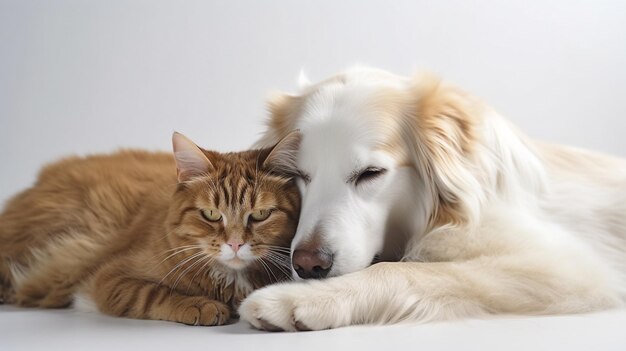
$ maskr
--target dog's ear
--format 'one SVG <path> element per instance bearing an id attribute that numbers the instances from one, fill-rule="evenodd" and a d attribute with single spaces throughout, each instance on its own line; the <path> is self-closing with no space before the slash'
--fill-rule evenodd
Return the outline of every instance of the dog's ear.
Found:
<path id="1" fill-rule="evenodd" d="M 270 169 L 277 172 L 288 175 L 292 175 L 297 173 L 297 166 L 296 162 L 297 158 L 297 154 L 302 137 L 300 131 L 296 130 L 289 133 L 274 146 L 266 151 L 266 155 L 262 161 L 262 167 L 266 169 Z"/>
<path id="2" fill-rule="evenodd" d="M 270 147 L 276 144 L 290 133 L 296 129 L 296 119 L 301 109 L 302 101 L 301 96 L 284 93 L 274 93 L 268 98 L 267 108 L 269 113 L 269 117 L 266 123 L 266 130 L 262 138 L 253 145 L 254 148 L 265 148 Z"/>
<path id="3" fill-rule="evenodd" d="M 303 68 L 302 68 L 299 73 L 297 82 L 299 90 L 303 90 L 307 88 L 311 85 L 311 82 Z"/>
<path id="4" fill-rule="evenodd" d="M 412 134 L 410 138 L 413 144 L 416 165 L 424 174 L 434 198 L 435 209 L 430 225 L 459 224 L 475 219 L 473 209 L 479 208 L 481 189 L 479 182 L 469 168 L 476 145 L 476 127 L 481 105 L 472 97 L 453 87 L 447 86 L 433 76 L 421 75 L 414 79 L 411 94 L 415 102 L 410 113 Z"/>

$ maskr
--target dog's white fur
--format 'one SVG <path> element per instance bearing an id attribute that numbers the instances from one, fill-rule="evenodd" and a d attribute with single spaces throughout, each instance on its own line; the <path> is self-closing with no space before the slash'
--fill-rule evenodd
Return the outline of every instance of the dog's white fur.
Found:
<path id="1" fill-rule="evenodd" d="M 304 87 L 299 95 L 280 95 L 270 102 L 272 114 L 267 132 L 257 145 L 271 145 L 292 130 L 300 129 L 302 139 L 296 163 L 298 171 L 309 176 L 311 182 L 299 181 L 303 197 L 300 221 L 292 249 L 309 240 L 313 232 L 322 233 L 322 243 L 333 252 L 334 260 L 329 279 L 274 285 L 254 292 L 242 303 L 239 314 L 257 328 L 291 330 L 332 328 L 356 324 L 435 320 L 492 314 L 547 314 L 584 312 L 621 306 L 626 295 L 626 161 L 567 147 L 543 144 L 528 140 L 502 117 L 475 98 L 424 74 L 409 79 L 374 69 L 354 68 L 320 83 Z M 387 169 L 386 173 L 356 185 L 346 179 L 368 165 Z M 376 254 L 391 262 L 369 265 Z"/>

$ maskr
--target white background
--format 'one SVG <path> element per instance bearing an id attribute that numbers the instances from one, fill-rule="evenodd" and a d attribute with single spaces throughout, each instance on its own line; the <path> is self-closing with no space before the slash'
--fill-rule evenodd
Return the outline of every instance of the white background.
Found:
<path id="1" fill-rule="evenodd" d="M 294 90 L 299 69 L 304 68 L 315 81 L 356 63 L 372 65 L 407 75 L 418 69 L 431 70 L 488 101 L 533 137 L 587 147 L 626 157 L 626 1 L 558 1 L 334 1 L 265 1 L 59 0 L 50 1 L 0 0 L 0 202 L 32 182 L 40 166 L 61 156 L 114 150 L 122 146 L 169 150 L 172 130 L 181 131 L 206 148 L 233 151 L 249 147 L 262 130 L 265 97 L 272 90 Z"/>

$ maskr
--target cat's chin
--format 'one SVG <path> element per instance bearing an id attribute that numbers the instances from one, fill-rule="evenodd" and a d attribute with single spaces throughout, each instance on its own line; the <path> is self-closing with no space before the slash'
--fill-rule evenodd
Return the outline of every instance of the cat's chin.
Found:
<path id="1" fill-rule="evenodd" d="M 242 270 L 246 268 L 249 264 L 250 263 L 237 257 L 224 261 L 221 262 L 223 265 L 231 269 L 236 270 Z"/>

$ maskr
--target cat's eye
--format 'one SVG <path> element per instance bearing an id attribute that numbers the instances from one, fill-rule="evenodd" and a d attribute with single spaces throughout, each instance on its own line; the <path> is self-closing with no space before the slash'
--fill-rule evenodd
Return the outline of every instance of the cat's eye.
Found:
<path id="1" fill-rule="evenodd" d="M 384 174 L 387 170 L 383 168 L 375 167 L 368 167 L 356 174 L 356 176 L 352 178 L 356 186 L 357 185 L 362 182 L 372 180 Z"/>
<path id="2" fill-rule="evenodd" d="M 258 222 L 266 220 L 270 215 L 272 211 L 268 209 L 262 209 L 260 210 L 256 210 L 252 212 L 251 212 L 249 217 L 254 221 Z"/>
<path id="3" fill-rule="evenodd" d="M 216 222 L 221 220 L 222 219 L 222 215 L 221 214 L 218 210 L 214 209 L 202 209 L 201 212 L 202 217 L 208 221 L 212 222 Z"/>

